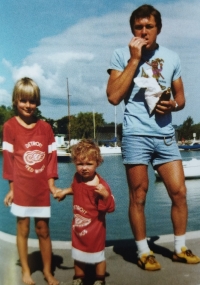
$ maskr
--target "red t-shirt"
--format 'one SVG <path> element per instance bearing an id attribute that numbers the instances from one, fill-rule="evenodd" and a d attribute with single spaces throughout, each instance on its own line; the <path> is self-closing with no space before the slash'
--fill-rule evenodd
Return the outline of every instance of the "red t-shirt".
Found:
<path id="1" fill-rule="evenodd" d="M 13 203 L 20 206 L 31 207 L 35 207 L 50 206 L 50 192 L 48 184 L 48 179 L 53 178 L 58 179 L 57 164 L 57 157 L 56 146 L 52 129 L 50 125 L 39 119 L 33 129 L 28 129 L 19 124 L 16 118 L 14 116 L 4 124 L 3 131 L 3 178 L 12 181 L 14 186 L 14 198 Z"/>
<path id="2" fill-rule="evenodd" d="M 109 198 L 105 202 L 94 190 L 96 186 L 90 186 L 82 182 L 81 176 L 76 172 L 72 185 L 73 193 L 74 196 L 73 201 L 73 208 L 74 216 L 72 224 L 72 246 L 75 248 L 84 252 L 91 253 L 102 251 L 105 247 L 106 231 L 106 227 L 105 216 L 107 212 L 113 212 L 115 208 L 114 198 L 111 192 L 110 188 L 106 182 L 98 175 L 99 179 L 99 183 L 103 184 L 109 192 L 110 194 Z"/>

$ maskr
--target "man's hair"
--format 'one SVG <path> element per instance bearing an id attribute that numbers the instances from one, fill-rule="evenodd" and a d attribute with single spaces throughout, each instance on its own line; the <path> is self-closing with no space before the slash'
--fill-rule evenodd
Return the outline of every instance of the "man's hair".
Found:
<path id="1" fill-rule="evenodd" d="M 96 161 L 98 167 L 103 161 L 103 159 L 100 152 L 98 145 L 91 140 L 87 139 L 84 139 L 72 147 L 71 155 L 72 157 L 73 162 L 76 163 L 77 160 L 83 160 L 87 159 Z"/>
<path id="2" fill-rule="evenodd" d="M 144 4 L 132 12 L 130 19 L 130 24 L 133 35 L 134 33 L 134 28 L 135 20 L 141 18 L 149 18 L 151 15 L 154 16 L 156 24 L 158 30 L 158 34 L 161 30 L 162 26 L 162 21 L 160 12 L 153 7 L 152 5 Z"/>
<path id="3" fill-rule="evenodd" d="M 13 90 L 12 101 L 13 107 L 16 107 L 19 100 L 25 99 L 26 100 L 31 100 L 35 102 L 37 107 L 38 106 L 40 105 L 40 90 L 37 84 L 31 79 L 27 77 L 24 77 L 17 81 L 15 85 Z"/>

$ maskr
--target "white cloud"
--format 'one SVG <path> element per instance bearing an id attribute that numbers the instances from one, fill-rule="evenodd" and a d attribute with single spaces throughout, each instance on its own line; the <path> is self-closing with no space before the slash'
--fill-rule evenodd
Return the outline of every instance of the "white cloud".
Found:
<path id="1" fill-rule="evenodd" d="M 0 95 L 1 101 L 1 105 L 8 106 L 10 106 L 12 101 L 11 94 L 8 93 L 7 90 L 3 89 L 0 89 Z"/>
<path id="2" fill-rule="evenodd" d="M 106 120 L 113 121 L 112 115 L 113 109 L 108 103 L 106 97 L 106 85 L 108 77 L 106 70 L 108 66 L 111 54 L 116 47 L 127 45 L 132 36 L 129 25 L 129 19 L 131 11 L 131 7 L 134 9 L 136 6 L 128 4 L 124 6 L 123 11 L 114 12 L 103 16 L 90 18 L 83 20 L 59 34 L 55 36 L 45 38 L 40 41 L 37 47 L 32 48 L 29 55 L 23 61 L 22 66 L 13 66 L 11 63 L 4 61 L 12 72 L 13 79 L 15 80 L 23 76 L 29 76 L 36 80 L 41 90 L 44 106 L 42 104 L 41 108 L 43 115 L 57 118 L 66 115 L 66 110 L 67 98 L 66 77 L 69 81 L 71 112 L 73 114 L 83 110 L 92 111 L 96 105 L 96 111 L 105 114 Z M 198 52 L 198 48 L 200 41 L 200 23 L 199 19 L 200 7 L 198 0 L 189 2 L 183 1 L 176 1 L 175 3 L 165 4 L 160 3 L 156 6 L 161 12 L 163 20 L 163 29 L 157 40 L 162 44 L 178 52 L 181 58 L 183 67 L 183 75 L 185 86 L 187 96 L 191 98 L 195 97 L 199 88 L 196 79 L 200 63 Z M 55 112 L 55 104 L 59 107 L 59 112 Z M 185 113 L 182 112 L 180 116 L 181 120 Z M 189 109 L 191 107 L 190 101 L 188 102 Z M 52 107 L 53 114 L 49 114 Z"/>
<path id="3" fill-rule="evenodd" d="M 4 78 L 6 77 L 0 76 L 0 84 L 5 82 L 6 79 Z"/>
<path id="4" fill-rule="evenodd" d="M 126 22 L 128 14 L 114 13 L 103 17 L 86 19 L 66 30 L 62 33 L 55 36 L 42 39 L 37 47 L 30 49 L 30 55 L 26 57 L 20 67 L 14 66 L 8 62 L 6 63 L 10 70 L 14 81 L 23 76 L 28 76 L 34 79 L 38 84 L 46 106 L 49 98 L 50 105 L 47 113 L 55 98 L 58 105 L 58 99 L 62 99 L 66 101 L 66 79 L 68 76 L 71 97 L 70 97 L 72 112 L 84 109 L 90 111 L 97 105 L 98 112 L 102 113 L 106 110 L 105 103 L 109 107 L 106 97 L 106 84 L 108 76 L 106 71 L 112 51 L 118 44 L 123 45 L 129 40 L 130 29 Z M 59 118 L 60 112 L 53 116 Z M 41 105 L 41 110 L 45 112 L 45 108 Z M 116 21 L 115 25 L 113 27 L 113 21 Z M 55 112 L 55 105 L 53 109 Z M 61 105 L 59 108 L 63 109 Z"/>

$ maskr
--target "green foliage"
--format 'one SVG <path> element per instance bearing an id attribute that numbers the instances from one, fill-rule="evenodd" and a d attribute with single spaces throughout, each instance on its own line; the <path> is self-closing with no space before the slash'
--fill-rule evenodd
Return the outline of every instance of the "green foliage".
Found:
<path id="1" fill-rule="evenodd" d="M 57 126 L 57 130 L 56 133 L 59 134 L 66 134 L 68 135 L 70 130 L 70 138 L 76 139 L 89 138 L 94 138 L 95 132 L 97 127 L 102 126 L 105 124 L 102 114 L 97 113 L 93 114 L 92 112 L 88 112 L 84 113 L 80 112 L 77 116 L 70 116 L 70 127 L 69 124 L 69 118 L 66 116 L 56 122 Z"/>
<path id="2" fill-rule="evenodd" d="M 103 126 L 104 122 L 104 120 L 102 114 L 97 113 L 93 114 L 92 112 L 88 112 L 84 113 L 80 112 L 77 116 L 73 126 L 73 128 L 71 125 L 71 128 L 75 137 L 73 137 L 78 139 L 87 138 L 94 138 L 96 129 L 99 126 Z"/>
<path id="3" fill-rule="evenodd" d="M 49 119 L 45 119 L 45 121 L 51 125 L 52 129 L 54 134 L 57 134 L 57 125 L 53 119 L 47 118 Z"/>
<path id="4" fill-rule="evenodd" d="M 96 130 L 99 127 L 105 125 L 105 122 L 102 114 L 98 113 L 93 114 L 92 112 L 88 112 L 84 113 L 80 112 L 77 116 L 73 115 L 70 116 L 70 127 L 69 124 L 69 118 L 66 116 L 56 121 L 52 119 L 48 118 L 48 119 L 43 117 L 40 110 L 37 108 L 35 112 L 36 117 L 44 120 L 50 124 L 52 128 L 55 135 L 58 134 L 64 134 L 68 137 L 70 130 L 70 138 L 78 139 L 85 138 L 94 138 Z M 6 107 L 2 105 L 1 107 L 0 105 L 0 135 L 2 138 L 2 132 L 3 124 L 9 119 L 15 115 L 16 115 L 16 111 L 10 107 Z"/>
<path id="5" fill-rule="evenodd" d="M 0 108 L 0 138 L 2 139 L 3 124 L 9 119 L 14 116 L 14 111 L 11 107 L 7 107 L 3 105 L 1 105 Z"/>
<path id="6" fill-rule="evenodd" d="M 200 124 L 194 125 L 193 122 L 194 124 L 192 117 L 189 116 L 183 123 L 183 124 L 178 130 L 178 139 L 180 140 L 184 139 L 185 140 L 189 140 L 193 139 L 193 133 L 196 133 L 196 137 L 199 138 L 200 136 Z"/>
<path id="7" fill-rule="evenodd" d="M 45 119 L 42 115 L 41 111 L 37 108 L 36 107 L 35 113 L 34 113 L 37 118 L 41 119 Z"/>
<path id="8" fill-rule="evenodd" d="M 193 125 L 193 133 L 196 133 L 196 138 L 199 139 L 200 139 L 200 123 Z"/>
<path id="9" fill-rule="evenodd" d="M 44 120 L 50 124 L 53 130 L 54 134 L 65 134 L 68 140 L 69 131 L 70 133 L 70 138 L 76 139 L 89 138 L 94 139 L 96 134 L 96 130 L 100 127 L 108 125 L 104 120 L 102 114 L 98 113 L 87 112 L 85 113 L 81 112 L 76 115 L 70 115 L 70 125 L 69 124 L 69 117 L 66 116 L 56 121 L 52 119 L 43 117 L 41 112 L 37 107 L 35 115 L 39 118 Z M 193 140 L 193 133 L 196 133 L 196 138 L 200 140 L 200 123 L 194 124 L 193 120 L 191 116 L 189 116 L 178 129 L 178 139 L 181 140 L 184 138 L 186 140 Z M 2 138 L 2 133 L 3 125 L 5 122 L 16 114 L 15 110 L 13 108 L 2 105 L 0 108 L 0 138 Z M 122 127 L 121 125 L 118 125 L 118 132 L 121 138 Z M 110 125 L 114 125 L 114 122 L 108 124 Z"/>
<path id="10" fill-rule="evenodd" d="M 69 120 L 67 116 L 64 117 L 56 121 L 56 132 L 54 133 L 59 134 L 68 134 L 68 124 Z"/>
<path id="11" fill-rule="evenodd" d="M 0 108 L 0 125 L 1 125 L 9 119 L 14 115 L 14 111 L 11 107 L 7 107 L 3 105 L 1 105 Z"/>

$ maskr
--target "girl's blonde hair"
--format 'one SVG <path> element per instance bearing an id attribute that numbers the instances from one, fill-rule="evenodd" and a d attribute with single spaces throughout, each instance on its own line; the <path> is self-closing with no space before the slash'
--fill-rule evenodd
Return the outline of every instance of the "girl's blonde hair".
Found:
<path id="1" fill-rule="evenodd" d="M 40 105 L 40 90 L 36 83 L 30 78 L 26 77 L 24 77 L 16 82 L 16 83 L 13 90 L 12 101 L 13 107 L 16 107 L 19 100 L 24 99 L 28 100 L 32 100 L 36 103 L 36 107 Z"/>
<path id="2" fill-rule="evenodd" d="M 83 160 L 88 159 L 96 161 L 97 165 L 99 166 L 103 161 L 98 145 L 91 140 L 87 139 L 84 139 L 72 147 L 72 151 L 71 153 L 73 162 L 77 163 L 75 162 L 78 160 Z"/>

